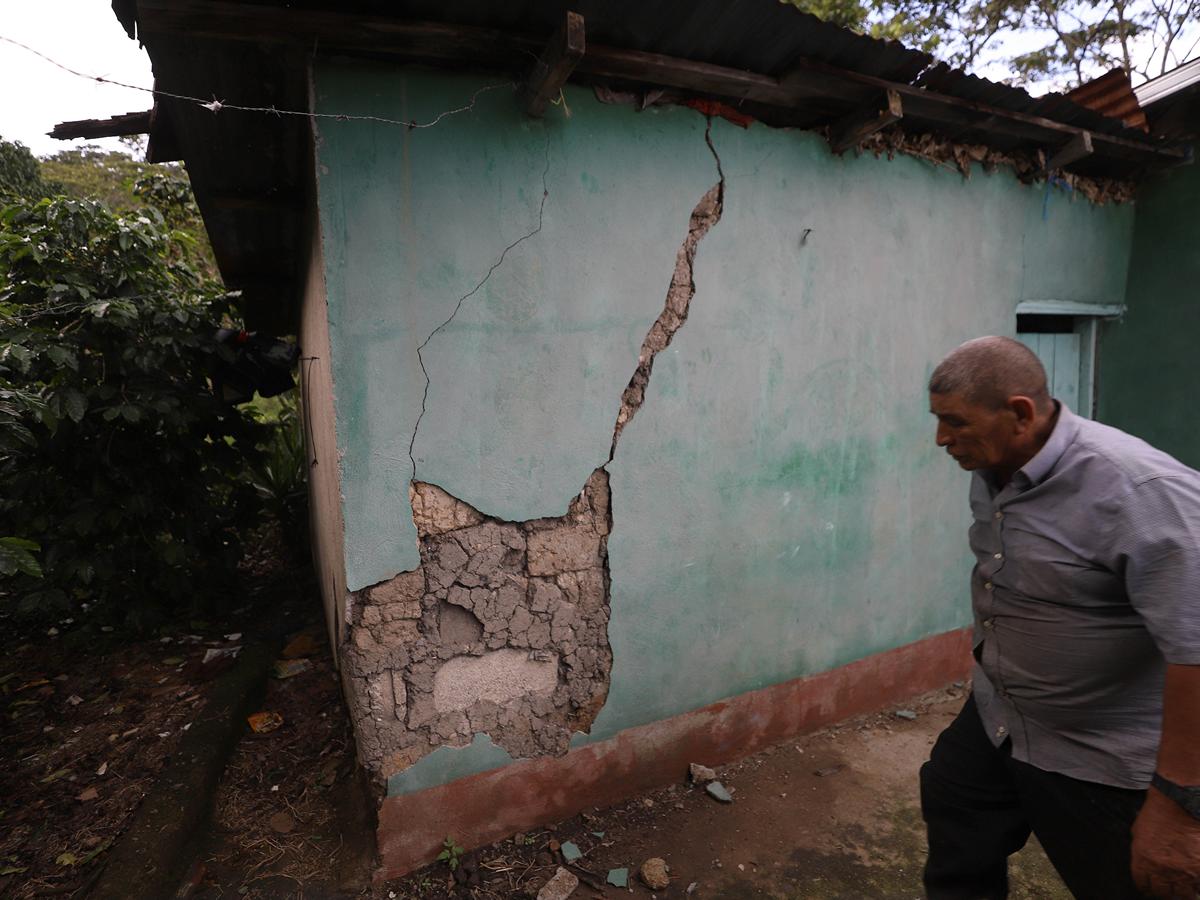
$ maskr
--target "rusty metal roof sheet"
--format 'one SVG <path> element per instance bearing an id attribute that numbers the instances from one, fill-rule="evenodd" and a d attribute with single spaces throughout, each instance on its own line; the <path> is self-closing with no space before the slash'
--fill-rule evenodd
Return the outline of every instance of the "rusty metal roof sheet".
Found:
<path id="1" fill-rule="evenodd" d="M 1123 69 L 1117 68 L 1067 93 L 1066 97 L 1075 102 L 1110 118 L 1121 119 L 1127 126 L 1147 131 L 1148 127 L 1146 116 L 1139 103 L 1130 79 Z"/>

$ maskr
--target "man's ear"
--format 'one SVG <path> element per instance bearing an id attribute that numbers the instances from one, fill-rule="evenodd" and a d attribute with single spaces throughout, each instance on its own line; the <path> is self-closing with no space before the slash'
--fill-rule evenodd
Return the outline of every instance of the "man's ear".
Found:
<path id="1" fill-rule="evenodd" d="M 1033 427 L 1036 416 L 1036 404 L 1031 398 L 1021 395 L 1016 395 L 1008 398 L 1007 406 L 1014 415 L 1016 420 L 1015 426 L 1018 433 L 1023 433 Z"/>

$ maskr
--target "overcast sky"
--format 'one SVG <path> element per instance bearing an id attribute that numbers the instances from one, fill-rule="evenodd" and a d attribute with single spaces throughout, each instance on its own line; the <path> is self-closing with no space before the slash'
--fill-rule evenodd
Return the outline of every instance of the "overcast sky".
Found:
<path id="1" fill-rule="evenodd" d="M 68 74 L 24 50 L 0 40 L 0 137 L 23 142 L 37 155 L 48 155 L 82 141 L 57 141 L 45 135 L 59 121 L 104 117 L 151 108 L 151 94 L 93 82 Z M 106 0 L 35 0 L 31 2 L 0 0 L 0 35 L 28 45 L 77 70 L 148 88 L 154 84 L 148 57 L 135 41 L 127 37 Z M 118 148 L 116 139 L 90 142 Z"/>

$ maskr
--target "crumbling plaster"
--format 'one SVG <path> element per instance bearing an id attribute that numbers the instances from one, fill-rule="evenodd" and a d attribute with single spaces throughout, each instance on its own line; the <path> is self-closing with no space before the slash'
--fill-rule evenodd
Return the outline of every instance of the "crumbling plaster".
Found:
<path id="1" fill-rule="evenodd" d="M 687 324 L 657 356 L 649 383 L 639 380 L 656 324 L 678 328 L 680 232 L 698 198 L 711 198 L 715 168 L 702 117 L 691 110 L 607 108 L 569 88 L 570 120 L 525 121 L 504 91 L 491 92 L 469 113 L 416 133 L 362 126 L 325 128 L 321 185 L 346 513 L 348 583 L 359 591 L 352 634 L 369 636 L 354 667 L 361 753 L 402 792 L 519 755 L 562 752 L 565 739 L 579 743 L 958 626 L 962 621 L 958 527 L 961 486 L 933 454 L 921 389 L 930 362 L 958 341 L 985 331 L 1011 333 L 1016 302 L 1042 297 L 1103 300 L 1123 280 L 1131 212 L 1021 185 L 1007 172 L 969 179 L 912 159 L 835 158 L 817 135 L 712 124 L 724 174 L 726 219 L 694 257 Z M 616 520 L 603 542 L 607 663 L 575 681 L 592 693 L 571 699 L 562 644 L 533 647 L 513 639 L 537 625 L 529 527 L 600 473 Z M 478 79 L 323 63 L 316 80 L 322 109 L 426 119 L 475 90 Z M 487 524 L 499 541 L 524 539 L 524 559 L 475 564 L 525 587 L 475 601 L 474 585 L 443 585 L 432 569 L 470 573 L 472 555 L 459 538 Z M 514 713 L 502 727 L 475 729 L 472 708 L 503 695 L 523 666 L 549 666 L 556 655 L 557 687 L 503 700 Z M 425 379 L 414 352 L 508 246 L 514 249 L 425 348 L 429 388 L 416 440 Z M 426 490 L 443 492 L 432 517 L 442 524 L 420 533 Z M 619 453 L 598 473 L 614 436 L 614 413 L 624 427 Z M 407 616 L 372 618 L 397 595 Z M 620 408 L 640 395 L 647 407 L 632 423 Z M 451 539 L 463 552 L 442 566 L 441 553 Z M 407 647 L 430 651 L 415 667 Z M 415 462 L 415 504 L 405 503 Z M 571 512 L 548 531 L 571 528 Z"/>

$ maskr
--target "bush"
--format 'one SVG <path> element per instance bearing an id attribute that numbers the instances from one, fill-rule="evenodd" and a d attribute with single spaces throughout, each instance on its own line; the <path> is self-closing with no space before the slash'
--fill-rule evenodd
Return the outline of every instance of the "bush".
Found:
<path id="1" fill-rule="evenodd" d="M 232 351 L 212 340 L 213 329 L 227 317 L 229 300 L 190 269 L 183 236 L 171 230 L 154 208 L 119 216 L 97 202 L 61 198 L 20 201 L 0 212 L 0 485 L 0 532 L 40 545 L 41 579 L 26 565 L 2 578 L 6 593 L 26 610 L 54 610 L 82 600 L 116 603 L 138 616 L 160 605 L 195 604 L 231 589 L 233 568 L 241 557 L 237 530 L 256 515 L 256 493 L 246 473 L 257 464 L 264 428 L 249 415 L 219 402 L 209 389 L 208 376 Z"/>

